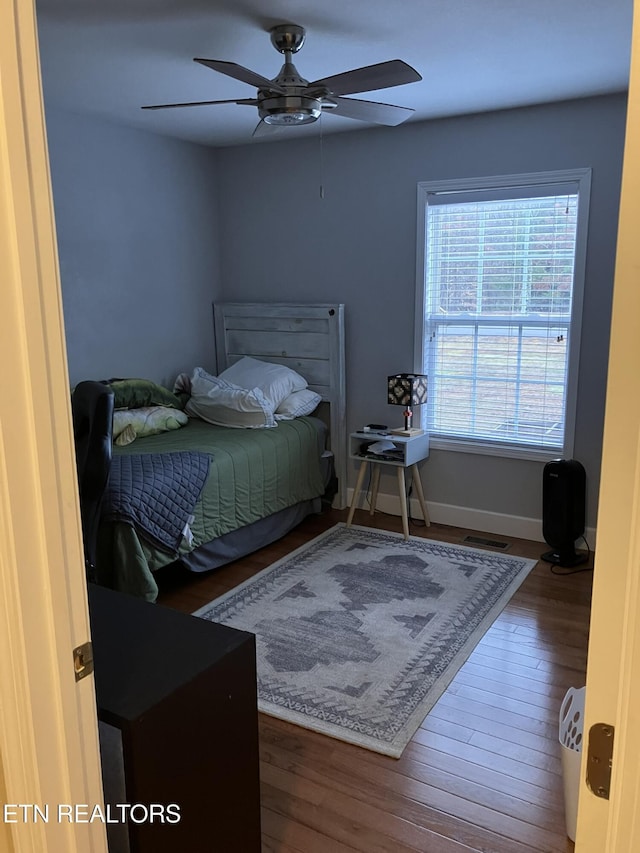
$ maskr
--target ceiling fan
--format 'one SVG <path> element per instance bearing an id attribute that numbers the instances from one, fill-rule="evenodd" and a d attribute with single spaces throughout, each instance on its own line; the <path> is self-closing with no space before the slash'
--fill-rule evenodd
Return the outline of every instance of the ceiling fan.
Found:
<path id="1" fill-rule="evenodd" d="M 151 105 L 141 107 L 148 110 L 226 104 L 257 106 L 260 121 L 253 135 L 278 126 L 299 126 L 315 122 L 325 110 L 347 118 L 394 127 L 407 119 L 414 111 L 410 108 L 382 103 L 342 97 L 348 95 L 397 86 L 422 80 L 421 75 L 405 62 L 397 59 L 355 69 L 309 82 L 300 75 L 292 61 L 292 55 L 298 52 L 304 43 L 306 33 L 302 25 L 282 24 L 270 28 L 271 43 L 284 57 L 284 63 L 278 75 L 271 80 L 241 65 L 226 61 L 198 58 L 193 61 L 257 88 L 257 96 L 252 98 Z"/>

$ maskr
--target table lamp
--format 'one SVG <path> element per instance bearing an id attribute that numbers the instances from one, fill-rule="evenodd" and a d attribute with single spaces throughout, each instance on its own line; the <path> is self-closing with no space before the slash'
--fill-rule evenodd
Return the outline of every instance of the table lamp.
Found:
<path id="1" fill-rule="evenodd" d="M 413 406 L 425 404 L 427 400 L 427 376 L 422 374 L 408 373 L 402 373 L 388 376 L 388 404 L 404 406 L 404 428 L 392 429 L 390 433 L 408 436 L 423 434 L 423 429 L 412 428 Z"/>

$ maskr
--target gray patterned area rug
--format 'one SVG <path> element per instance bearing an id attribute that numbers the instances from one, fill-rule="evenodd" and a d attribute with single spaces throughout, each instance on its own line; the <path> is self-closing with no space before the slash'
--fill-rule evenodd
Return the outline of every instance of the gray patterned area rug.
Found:
<path id="1" fill-rule="evenodd" d="M 384 754 L 397 757 L 489 626 L 493 622 L 537 561 L 413 537 L 408 542 L 399 534 L 340 523 L 233 590 L 197 611 L 194 615 L 256 634 L 259 708 L 262 712 Z"/>

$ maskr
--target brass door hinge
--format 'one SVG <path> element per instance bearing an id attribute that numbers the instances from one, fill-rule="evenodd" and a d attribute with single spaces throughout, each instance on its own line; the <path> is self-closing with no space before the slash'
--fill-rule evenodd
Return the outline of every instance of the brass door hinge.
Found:
<path id="1" fill-rule="evenodd" d="M 590 727 L 587 760 L 586 782 L 589 788 L 595 795 L 602 798 L 609 799 L 610 791 L 614 737 L 614 727 L 608 724 L 598 723 Z"/>
<path id="2" fill-rule="evenodd" d="M 74 673 L 76 682 L 86 677 L 92 673 L 94 668 L 93 659 L 93 650 L 91 642 L 86 642 L 73 650 Z"/>

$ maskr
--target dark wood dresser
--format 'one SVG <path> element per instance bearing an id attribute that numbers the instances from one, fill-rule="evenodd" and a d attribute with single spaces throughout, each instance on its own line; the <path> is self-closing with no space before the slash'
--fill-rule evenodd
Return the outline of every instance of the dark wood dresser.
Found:
<path id="1" fill-rule="evenodd" d="M 255 635 L 187 615 L 91 584 L 89 596 L 97 700 L 106 801 L 113 804 L 178 805 L 180 822 L 170 823 L 157 819 L 108 825 L 110 853 L 167 853 L 179 850 L 191 853 L 260 853 L 261 845 Z M 137 819 L 144 817 L 143 807 L 129 813 Z"/>

